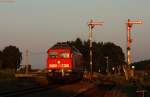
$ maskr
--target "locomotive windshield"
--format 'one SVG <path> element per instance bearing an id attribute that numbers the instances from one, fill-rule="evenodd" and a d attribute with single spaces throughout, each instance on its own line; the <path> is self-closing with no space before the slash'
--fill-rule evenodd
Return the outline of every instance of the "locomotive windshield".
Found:
<path id="1" fill-rule="evenodd" d="M 69 58 L 69 53 L 65 52 L 61 52 L 60 54 L 60 58 Z"/>
<path id="2" fill-rule="evenodd" d="M 67 52 L 53 52 L 55 51 L 49 53 L 50 58 L 70 58 L 70 54 Z"/>
<path id="3" fill-rule="evenodd" d="M 57 58 L 58 54 L 57 52 L 50 52 L 49 56 L 50 54 L 50 58 Z"/>

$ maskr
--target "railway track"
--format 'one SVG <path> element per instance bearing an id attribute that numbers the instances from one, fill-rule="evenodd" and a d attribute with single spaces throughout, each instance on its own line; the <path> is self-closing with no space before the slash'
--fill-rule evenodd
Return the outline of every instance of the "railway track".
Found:
<path id="1" fill-rule="evenodd" d="M 37 86 L 31 87 L 20 89 L 18 87 L 18 89 L 6 91 L 0 92 L 0 97 L 21 97 L 22 95 L 25 96 L 23 95 L 33 94 L 38 92 L 50 90 L 56 88 L 60 86 L 58 85 L 53 85 L 45 87 Z"/>
<path id="2" fill-rule="evenodd" d="M 114 84 L 108 85 L 100 84 L 100 85 L 93 87 L 85 89 L 81 89 L 79 92 L 69 97 L 104 97 L 105 93 L 110 90 L 116 85 Z"/>
<path id="3" fill-rule="evenodd" d="M 95 84 L 83 81 L 80 81 L 80 82 L 69 84 L 49 84 L 49 86 L 45 87 L 38 86 L 38 85 L 30 87 L 23 88 L 19 88 L 14 90 L 4 91 L 0 92 L 0 97 L 93 97 L 93 96 L 92 96 L 90 95 L 96 94 L 96 96 L 94 96 L 94 97 L 104 97 L 101 95 L 103 95 L 107 92 L 105 91 L 111 90 L 114 86 L 113 84 L 109 85 L 99 84 Z M 100 93 L 97 94 L 98 90 Z"/>

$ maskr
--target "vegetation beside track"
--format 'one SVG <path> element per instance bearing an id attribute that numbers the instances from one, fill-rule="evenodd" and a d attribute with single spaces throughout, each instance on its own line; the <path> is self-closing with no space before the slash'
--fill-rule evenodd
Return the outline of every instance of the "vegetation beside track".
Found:
<path id="1" fill-rule="evenodd" d="M 150 78 L 148 76 L 144 77 L 132 78 L 130 80 L 126 80 L 124 76 L 114 75 L 105 75 L 98 73 L 93 73 L 93 77 L 92 79 L 93 83 L 94 81 L 99 84 L 110 84 L 114 83 L 115 85 L 113 89 L 109 91 L 107 95 L 106 96 L 106 97 L 110 97 L 110 95 L 112 95 L 111 97 L 141 97 L 138 95 L 142 94 L 137 93 L 137 91 L 144 91 L 142 90 L 146 91 L 145 93 L 145 97 L 150 97 Z"/>
<path id="2" fill-rule="evenodd" d="M 14 77 L 15 73 L 15 70 L 9 69 L 0 69 L 0 80 L 5 79 L 10 79 L 8 80 L 13 79 L 15 79 L 15 75 Z"/>
<path id="3" fill-rule="evenodd" d="M 128 80 L 128 81 L 123 78 L 124 77 L 118 76 L 117 77 L 113 77 L 112 79 L 114 83 L 115 81 L 116 85 L 111 91 L 109 91 L 105 97 L 110 97 L 111 94 L 111 97 L 142 97 L 140 96 L 141 94 L 142 93 L 137 93 L 137 91 L 146 91 L 145 93 L 145 97 L 150 97 L 150 93 L 149 93 L 150 91 L 148 89 L 149 85 L 144 82 L 146 81 L 137 81 L 137 80 L 135 81 L 134 79 Z"/>

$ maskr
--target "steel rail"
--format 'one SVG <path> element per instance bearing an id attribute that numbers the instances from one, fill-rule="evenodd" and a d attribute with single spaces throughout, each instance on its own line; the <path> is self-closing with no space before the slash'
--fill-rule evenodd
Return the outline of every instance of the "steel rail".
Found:
<path id="1" fill-rule="evenodd" d="M 0 93 L 0 97 L 21 97 L 23 94 L 23 96 L 26 95 L 33 94 L 38 92 L 50 90 L 58 87 L 60 85 L 51 85 L 53 86 L 48 87 L 50 86 L 44 87 L 38 86 L 27 88 L 21 89 L 17 89 L 15 90 L 2 92 Z"/>

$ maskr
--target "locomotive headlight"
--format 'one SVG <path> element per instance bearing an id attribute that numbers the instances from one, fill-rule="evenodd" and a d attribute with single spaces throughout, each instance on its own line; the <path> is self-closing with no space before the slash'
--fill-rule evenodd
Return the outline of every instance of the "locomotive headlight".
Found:
<path id="1" fill-rule="evenodd" d="M 60 61 L 57 61 L 57 64 L 60 64 Z"/>
<path id="2" fill-rule="evenodd" d="M 52 70 L 48 70 L 48 72 L 52 72 Z"/>
<path id="3" fill-rule="evenodd" d="M 71 72 L 73 71 L 70 69 L 66 71 Z"/>

